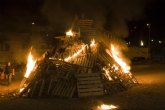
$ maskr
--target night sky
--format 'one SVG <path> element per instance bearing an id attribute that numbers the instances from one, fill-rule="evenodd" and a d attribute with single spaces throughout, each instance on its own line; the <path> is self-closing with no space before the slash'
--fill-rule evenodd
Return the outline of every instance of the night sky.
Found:
<path id="1" fill-rule="evenodd" d="M 161 39 L 165 36 L 164 25 L 165 27 L 165 16 L 164 12 L 165 8 L 165 0 L 0 0 L 0 32 L 6 31 L 10 31 L 25 32 L 29 30 L 33 21 L 38 25 L 48 25 L 53 26 L 55 30 L 62 29 L 66 28 L 72 25 L 75 16 L 82 16 L 86 18 L 90 18 L 96 20 L 96 27 L 102 29 L 107 30 L 113 33 L 117 36 L 125 37 L 132 36 L 132 38 L 137 35 L 142 37 L 146 35 L 147 31 L 146 23 L 151 23 L 151 29 L 152 37 L 156 38 Z"/>

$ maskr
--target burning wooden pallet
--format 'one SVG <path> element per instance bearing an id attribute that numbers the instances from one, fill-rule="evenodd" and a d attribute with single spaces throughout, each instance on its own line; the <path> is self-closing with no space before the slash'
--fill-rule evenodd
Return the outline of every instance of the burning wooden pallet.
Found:
<path id="1" fill-rule="evenodd" d="M 20 96 L 37 97 L 72 97 L 77 93 L 78 93 L 78 97 L 93 96 L 116 93 L 116 92 L 125 90 L 138 84 L 138 83 L 135 77 L 129 72 L 125 73 L 123 69 L 119 63 L 114 60 L 113 55 L 114 54 L 108 53 L 106 52 L 100 44 L 97 51 L 96 50 L 95 44 L 90 45 L 91 51 L 85 51 L 87 45 L 82 44 L 81 48 L 70 48 L 74 50 L 72 51 L 70 56 L 64 59 L 52 58 L 46 58 L 42 60 L 38 65 L 37 63 L 37 69 L 34 70 L 36 71 L 31 72 L 31 77 L 26 79 L 27 80 L 23 82 L 25 86 L 20 89 L 24 89 L 19 93 Z M 72 52 L 74 51 L 75 53 Z"/>
<path id="2" fill-rule="evenodd" d="M 95 54 L 86 54 L 88 55 L 84 55 L 77 58 L 73 61 L 73 64 L 75 64 L 79 65 L 83 67 L 89 68 L 93 68 L 94 62 L 95 64 L 96 56 Z"/>

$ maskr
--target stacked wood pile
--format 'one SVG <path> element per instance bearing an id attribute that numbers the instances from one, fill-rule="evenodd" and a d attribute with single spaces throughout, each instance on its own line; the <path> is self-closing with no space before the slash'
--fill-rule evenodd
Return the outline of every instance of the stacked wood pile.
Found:
<path id="1" fill-rule="evenodd" d="M 83 52 L 79 55 L 73 59 L 67 62 L 64 60 L 59 60 L 56 58 L 52 59 L 48 58 L 45 58 L 41 63 L 37 65 L 37 69 L 32 73 L 32 77 L 27 80 L 26 80 L 24 88 L 19 94 L 19 96 L 36 97 L 71 97 L 75 96 L 82 97 L 91 96 L 95 96 L 114 93 L 125 90 L 138 84 L 138 83 L 136 79 L 131 73 L 127 74 L 124 74 L 121 70 L 120 66 L 116 63 L 112 57 L 108 55 L 100 44 L 99 48 L 98 46 L 98 51 L 94 53 L 92 52 L 87 52 L 85 53 Z M 106 72 L 102 69 L 105 68 L 108 72 L 108 74 L 111 79 L 106 78 Z M 116 64 L 119 68 L 117 71 L 114 67 Z"/>
<path id="2" fill-rule="evenodd" d="M 103 85 L 101 80 L 100 75 L 99 73 L 89 73 L 87 74 L 79 74 L 75 77 L 77 77 L 77 84 L 78 96 L 81 97 L 90 96 L 94 96 L 103 95 L 104 93 Z"/>

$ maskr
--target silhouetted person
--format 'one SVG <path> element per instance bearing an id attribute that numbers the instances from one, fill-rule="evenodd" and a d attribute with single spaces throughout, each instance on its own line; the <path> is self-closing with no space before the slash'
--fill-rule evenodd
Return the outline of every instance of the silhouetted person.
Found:
<path id="1" fill-rule="evenodd" d="M 11 83 L 12 75 L 14 75 L 14 69 L 12 67 L 10 62 L 8 62 L 5 68 L 5 78 L 8 82 L 9 85 Z"/>
<path id="2" fill-rule="evenodd" d="M 0 69 L 0 79 L 3 80 L 4 78 L 4 71 L 1 67 Z"/>

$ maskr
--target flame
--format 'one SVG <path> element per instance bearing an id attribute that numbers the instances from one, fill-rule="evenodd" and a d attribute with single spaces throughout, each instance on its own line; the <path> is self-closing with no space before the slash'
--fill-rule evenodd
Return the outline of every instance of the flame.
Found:
<path id="1" fill-rule="evenodd" d="M 28 78 L 30 74 L 33 70 L 36 62 L 36 60 L 34 60 L 32 55 L 31 52 L 30 52 L 28 56 L 26 68 L 27 68 L 26 71 L 25 75 L 23 76 L 27 78 Z"/>
<path id="2" fill-rule="evenodd" d="M 97 50 L 97 45 L 95 41 L 95 39 L 91 40 L 91 42 L 90 47 L 92 52 L 96 52 Z"/>
<path id="3" fill-rule="evenodd" d="M 92 47 L 96 45 L 95 40 L 94 38 L 91 42 L 90 46 Z"/>
<path id="4" fill-rule="evenodd" d="M 104 73 L 105 76 L 108 80 L 112 80 L 111 76 L 109 74 L 109 70 L 107 68 L 103 67 L 103 71 L 105 71 L 105 75 Z"/>
<path id="5" fill-rule="evenodd" d="M 21 93 L 25 88 L 20 88 L 19 92 Z"/>
<path id="6" fill-rule="evenodd" d="M 70 29 L 67 33 L 66 31 L 66 35 L 69 36 L 73 36 L 73 34 L 71 30 Z"/>
<path id="7" fill-rule="evenodd" d="M 83 51 L 86 49 L 84 48 L 88 45 L 82 45 L 81 49 L 80 49 L 75 53 L 73 55 L 66 58 L 63 60 L 67 62 L 76 57 Z"/>
<path id="8" fill-rule="evenodd" d="M 115 47 L 112 43 L 111 45 L 111 51 L 110 53 L 107 49 L 106 52 L 110 55 L 114 58 L 114 59 L 121 67 L 124 73 L 130 73 L 130 66 L 125 63 L 127 62 L 124 62 L 122 58 L 120 56 L 120 52 L 117 47 L 116 49 Z"/>
<path id="9" fill-rule="evenodd" d="M 118 107 L 113 105 L 107 105 L 103 104 L 100 106 L 98 106 L 98 109 L 103 110 L 107 110 L 116 109 Z"/>
<path id="10" fill-rule="evenodd" d="M 85 50 L 86 46 L 88 49 L 87 43 L 86 45 L 82 45 L 82 47 L 75 53 L 73 55 L 66 58 L 63 60 L 67 62 L 74 58 L 75 58 L 79 55 L 80 55 L 81 52 Z M 93 51 L 97 50 L 96 49 L 96 44 L 94 38 L 91 42 L 90 46 Z"/>

